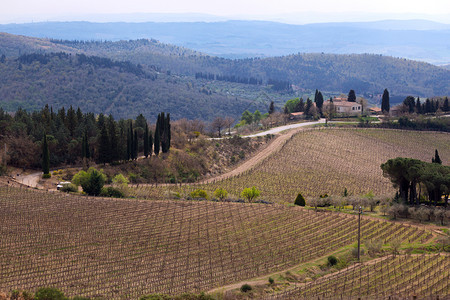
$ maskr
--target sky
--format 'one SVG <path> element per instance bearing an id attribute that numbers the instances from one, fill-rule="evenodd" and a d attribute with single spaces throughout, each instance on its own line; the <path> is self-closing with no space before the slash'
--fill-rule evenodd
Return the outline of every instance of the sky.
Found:
<path id="1" fill-rule="evenodd" d="M 207 14 L 226 18 L 255 19 L 271 20 L 278 19 L 295 19 L 295 16 L 308 17 L 308 13 L 321 22 L 331 19 L 333 20 L 353 18 L 383 19 L 383 15 L 390 19 L 422 18 L 449 23 L 450 9 L 450 0 L 314 0 L 177 0 L 70 0 L 61 0 L 57 1 L 51 0 L 8 0 L 1 5 L 0 18 L 0 23 L 19 23 L 35 21 L 56 20 L 60 21 L 83 20 L 93 21 L 109 15 L 113 18 L 126 18 L 125 14 L 142 13 L 172 13 L 181 14 L 190 13 Z"/>

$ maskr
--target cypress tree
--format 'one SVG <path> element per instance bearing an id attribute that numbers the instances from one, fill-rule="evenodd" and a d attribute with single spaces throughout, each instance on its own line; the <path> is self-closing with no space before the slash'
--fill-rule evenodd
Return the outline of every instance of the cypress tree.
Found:
<path id="1" fill-rule="evenodd" d="M 311 99 L 310 101 L 309 97 L 306 102 L 305 110 L 304 113 L 305 115 L 309 115 L 310 114 L 310 110 L 313 104 Z"/>
<path id="2" fill-rule="evenodd" d="M 50 174 L 49 171 L 50 159 L 49 155 L 49 151 L 46 134 L 44 134 L 42 150 L 43 155 L 42 164 L 42 168 L 44 176 Z"/>
<path id="3" fill-rule="evenodd" d="M 166 124 L 165 128 L 165 132 L 164 132 L 166 136 L 166 153 L 170 150 L 171 142 L 171 132 L 170 117 L 170 113 L 167 114 L 165 125 Z"/>
<path id="4" fill-rule="evenodd" d="M 136 160 L 137 160 L 138 156 L 138 143 L 137 130 L 134 131 L 133 144 L 133 159 Z"/>
<path id="5" fill-rule="evenodd" d="M 348 101 L 351 102 L 356 102 L 356 95 L 354 90 L 352 89 L 351 89 L 348 94 Z"/>
<path id="6" fill-rule="evenodd" d="M 161 149 L 162 153 L 166 153 L 167 151 L 167 128 L 165 113 L 163 112 L 161 112 L 159 121 L 160 123 L 159 130 L 160 128 L 160 137 Z"/>
<path id="7" fill-rule="evenodd" d="M 416 110 L 417 114 L 421 114 L 422 112 L 422 105 L 419 97 L 416 102 Z"/>
<path id="8" fill-rule="evenodd" d="M 268 111 L 269 115 L 274 113 L 275 112 L 274 103 L 272 100 L 269 106 L 269 110 Z"/>
<path id="9" fill-rule="evenodd" d="M 316 105 L 320 112 L 321 110 L 322 112 L 323 103 L 324 101 L 322 93 L 319 91 L 318 90 L 317 97 L 315 99 Z"/>
<path id="10" fill-rule="evenodd" d="M 443 108 L 441 109 L 445 112 L 449 112 L 450 110 L 448 97 L 446 97 L 444 101 Z"/>
<path id="11" fill-rule="evenodd" d="M 158 114 L 158 118 L 156 123 L 156 127 L 154 137 L 154 152 L 157 157 L 159 155 L 160 147 L 160 114 Z"/>
<path id="12" fill-rule="evenodd" d="M 383 93 L 381 107 L 383 113 L 389 113 L 390 109 L 390 100 L 389 93 L 387 89 L 385 89 Z"/>
<path id="13" fill-rule="evenodd" d="M 149 156 L 153 155 L 152 154 L 153 144 L 153 133 L 151 130 L 148 136 L 148 142 Z"/>
<path id="14" fill-rule="evenodd" d="M 149 125 L 145 124 L 145 131 L 143 139 L 144 139 L 144 154 L 145 158 L 148 158 L 149 152 L 149 137 L 148 126 Z"/>
<path id="15" fill-rule="evenodd" d="M 439 150 L 435 149 L 435 156 L 436 157 L 432 158 L 432 163 L 442 164 L 442 161 L 439 156 L 438 151 Z"/>
<path id="16" fill-rule="evenodd" d="M 129 160 L 131 159 L 131 138 L 129 128 L 127 131 L 127 150 L 126 159 Z"/>

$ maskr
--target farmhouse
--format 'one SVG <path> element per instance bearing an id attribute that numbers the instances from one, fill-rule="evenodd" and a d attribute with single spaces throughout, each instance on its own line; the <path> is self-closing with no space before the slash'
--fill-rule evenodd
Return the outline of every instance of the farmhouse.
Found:
<path id="1" fill-rule="evenodd" d="M 291 120 L 295 120 L 302 119 L 304 116 L 304 112 L 293 112 L 295 113 L 290 113 L 289 115 L 289 119 Z"/>
<path id="2" fill-rule="evenodd" d="M 350 102 L 345 98 L 334 98 L 332 102 L 328 100 L 324 102 L 324 106 L 326 106 L 333 105 L 336 113 L 340 114 L 351 115 L 358 115 L 362 113 L 362 105 L 356 102 Z"/>

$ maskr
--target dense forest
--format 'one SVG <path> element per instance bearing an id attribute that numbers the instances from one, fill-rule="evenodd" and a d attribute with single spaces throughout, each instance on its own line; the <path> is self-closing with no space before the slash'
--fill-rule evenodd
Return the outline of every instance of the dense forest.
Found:
<path id="1" fill-rule="evenodd" d="M 265 106 L 235 96 L 220 94 L 205 88 L 203 83 L 190 78 L 185 78 L 162 73 L 156 67 L 136 64 L 125 61 L 114 61 L 108 58 L 81 54 L 60 53 L 43 54 L 24 54 L 16 58 L 10 58 L 3 55 L 0 61 L 0 105 L 6 111 L 16 111 L 19 107 L 29 110 L 36 110 L 48 104 L 56 109 L 72 106 L 95 113 L 111 114 L 116 118 L 128 118 L 142 113 L 147 119 L 154 120 L 160 111 L 170 112 L 174 120 L 182 118 L 212 120 L 218 115 L 238 117 L 247 108 L 265 110 Z"/>
<path id="2" fill-rule="evenodd" d="M 358 94 L 368 96 L 374 94 L 380 94 L 384 88 L 389 88 L 392 96 L 401 96 L 414 95 L 426 97 L 448 95 L 450 83 L 450 71 L 422 62 L 379 55 L 365 54 L 342 55 L 317 53 L 307 54 L 296 54 L 262 59 L 258 58 L 239 59 L 234 60 L 210 56 L 180 47 L 161 43 L 155 40 L 142 39 L 129 41 L 110 42 L 91 41 L 93 42 L 52 40 L 15 36 L 3 33 L 0 37 L 0 48 L 7 57 L 17 57 L 22 54 L 39 51 L 46 52 L 63 51 L 67 52 L 106 57 L 116 60 L 127 61 L 145 66 L 151 66 L 163 72 L 169 71 L 173 74 L 194 76 L 199 73 L 226 76 L 235 76 L 235 78 L 254 78 L 267 84 L 269 80 L 288 83 L 301 90 L 313 90 L 318 89 L 329 92 L 345 93 L 350 89 L 354 89 Z"/>

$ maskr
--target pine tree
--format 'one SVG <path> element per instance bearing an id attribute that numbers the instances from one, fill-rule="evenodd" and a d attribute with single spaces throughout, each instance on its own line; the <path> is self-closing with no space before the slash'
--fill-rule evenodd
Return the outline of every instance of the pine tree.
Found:
<path id="1" fill-rule="evenodd" d="M 144 138 L 144 154 L 145 158 L 148 158 L 149 152 L 149 137 L 148 126 L 149 125 L 145 124 L 145 130 L 143 140 Z"/>
<path id="2" fill-rule="evenodd" d="M 82 157 L 88 159 L 91 157 L 90 152 L 88 138 L 87 130 L 85 130 L 85 134 L 84 132 L 82 147 L 83 147 L 82 152 Z"/>
<path id="3" fill-rule="evenodd" d="M 383 113 L 389 113 L 390 109 L 390 100 L 389 93 L 387 89 L 385 89 L 383 93 L 381 107 L 381 109 Z"/>
<path id="4" fill-rule="evenodd" d="M 78 122 L 75 110 L 74 110 L 71 105 L 70 107 L 67 111 L 66 124 L 66 126 L 69 131 L 71 137 L 74 137 L 74 132 L 78 124 Z"/>
<path id="5" fill-rule="evenodd" d="M 100 132 L 99 143 L 99 148 L 98 153 L 99 157 L 99 162 L 104 164 L 108 162 L 110 162 L 110 141 L 106 127 L 106 124 L 103 124 L 103 125 Z"/>
<path id="6" fill-rule="evenodd" d="M 352 89 L 351 89 L 348 94 L 348 99 L 346 99 L 350 102 L 356 102 L 356 95 L 354 90 Z"/>
<path id="7" fill-rule="evenodd" d="M 42 150 L 43 155 L 42 164 L 42 168 L 44 176 L 49 175 L 50 156 L 49 151 L 47 139 L 47 135 L 45 134 L 44 134 Z"/>
<path id="8" fill-rule="evenodd" d="M 432 158 L 432 163 L 442 164 L 442 161 L 439 156 L 438 151 L 439 150 L 435 149 L 435 157 Z"/>
<path id="9" fill-rule="evenodd" d="M 116 126 L 116 122 L 111 114 L 108 119 L 108 132 L 110 140 L 109 142 L 110 148 L 110 162 L 115 161 L 119 159 L 119 151 L 118 149 L 119 145 Z"/>

